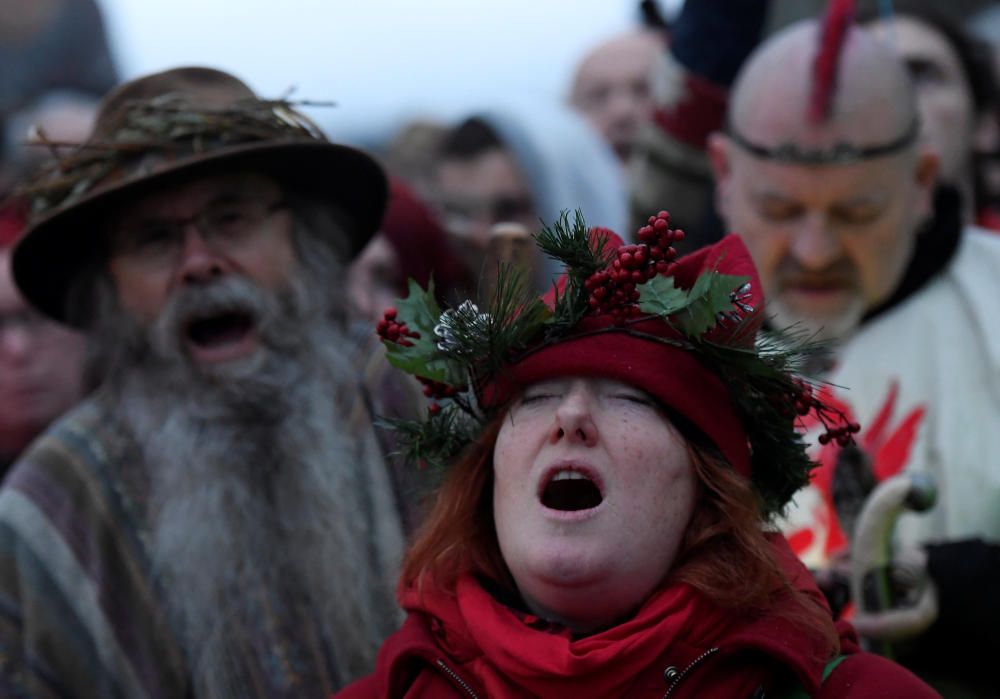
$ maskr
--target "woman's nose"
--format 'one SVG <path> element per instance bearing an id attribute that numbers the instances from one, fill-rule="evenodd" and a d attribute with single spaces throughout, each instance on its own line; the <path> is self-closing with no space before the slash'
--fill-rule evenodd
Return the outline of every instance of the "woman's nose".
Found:
<path id="1" fill-rule="evenodd" d="M 557 408 L 551 438 L 553 442 L 565 440 L 571 443 L 578 443 L 587 446 L 594 446 L 598 440 L 598 432 L 593 413 L 594 409 L 594 395 L 584 383 L 574 383 L 562 398 Z"/>

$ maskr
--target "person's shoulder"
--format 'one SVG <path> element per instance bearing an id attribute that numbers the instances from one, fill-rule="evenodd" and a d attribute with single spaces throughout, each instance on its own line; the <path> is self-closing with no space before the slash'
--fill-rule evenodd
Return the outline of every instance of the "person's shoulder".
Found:
<path id="1" fill-rule="evenodd" d="M 1000 268 L 1000 233 L 991 231 L 975 226 L 968 226 L 963 230 L 959 247 L 949 268 L 949 272 L 961 274 L 965 272 L 983 269 L 995 272 Z"/>
<path id="2" fill-rule="evenodd" d="M 54 522 L 76 518 L 78 525 L 84 519 L 105 519 L 109 516 L 108 503 L 117 499 L 120 488 L 115 475 L 122 470 L 122 464 L 114 463 L 122 458 L 127 440 L 114 418 L 106 398 L 98 393 L 87 398 L 45 430 L 17 459 L 6 473 L 0 493 L 0 522 L 27 535 L 38 531 L 42 518 Z"/>
<path id="3" fill-rule="evenodd" d="M 907 669 L 881 656 L 864 652 L 857 652 L 844 659 L 824 681 L 817 699 L 940 699 L 940 695 Z"/>
<path id="4" fill-rule="evenodd" d="M 430 629 L 428 619 L 423 614 L 411 612 L 400 629 L 386 639 L 379 652 L 374 673 L 347 686 L 334 696 L 338 699 L 371 699 L 383 697 L 442 697 L 461 696 L 450 681 L 441 674 L 439 660 L 447 655 L 438 646 Z"/>

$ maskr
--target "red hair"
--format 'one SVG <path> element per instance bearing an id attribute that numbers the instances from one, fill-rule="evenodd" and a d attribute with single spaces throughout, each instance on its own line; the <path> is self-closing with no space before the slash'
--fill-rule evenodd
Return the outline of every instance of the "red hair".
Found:
<path id="1" fill-rule="evenodd" d="M 820 629 L 833 656 L 839 647 L 838 637 L 828 608 L 791 587 L 773 556 L 773 548 L 766 535 L 760 502 L 748 479 L 736 473 L 726 461 L 686 439 L 687 446 L 701 489 L 698 504 L 688 526 L 667 581 L 689 584 L 722 608 L 767 612 L 776 594 L 792 594 L 795 610 L 783 615 L 804 628 Z M 493 450 L 504 415 L 491 422 L 448 471 L 427 516 L 403 562 L 402 585 L 419 585 L 430 576 L 440 588 L 453 592 L 458 576 L 467 572 L 485 577 L 515 589 L 515 583 L 501 555 L 493 517 Z"/>

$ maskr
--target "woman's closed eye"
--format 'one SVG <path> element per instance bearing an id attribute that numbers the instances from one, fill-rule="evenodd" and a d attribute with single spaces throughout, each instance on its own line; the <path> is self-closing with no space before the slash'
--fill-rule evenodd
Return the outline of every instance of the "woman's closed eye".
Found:
<path id="1" fill-rule="evenodd" d="M 553 399 L 558 398 L 558 395 L 552 392 L 531 392 L 523 395 L 518 403 L 521 405 L 525 405 L 538 404 Z"/>
<path id="2" fill-rule="evenodd" d="M 656 406 L 655 402 L 650 398 L 644 394 L 626 393 L 618 393 L 611 396 L 614 399 L 643 406 L 652 407 Z"/>

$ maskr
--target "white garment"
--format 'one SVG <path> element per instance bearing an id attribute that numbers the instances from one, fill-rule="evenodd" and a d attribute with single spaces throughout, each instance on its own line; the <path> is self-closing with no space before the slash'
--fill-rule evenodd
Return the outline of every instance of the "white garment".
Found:
<path id="1" fill-rule="evenodd" d="M 837 352 L 837 365 L 830 377 L 836 397 L 847 403 L 862 428 L 858 441 L 865 446 L 897 382 L 898 392 L 881 443 L 896 435 L 895 448 L 886 448 L 897 457 L 888 459 L 890 472 L 897 461 L 905 471 L 930 473 L 938 485 L 938 503 L 928 514 L 903 514 L 897 528 L 897 541 L 908 544 L 976 537 L 1000 541 L 1000 401 L 1000 236 L 970 227 L 965 230 L 957 254 L 946 270 L 910 298 L 864 326 Z M 811 566 L 821 566 L 835 547 L 836 515 L 822 489 L 816 486 L 823 476 L 799 494 L 783 526 L 798 554 Z M 887 465 L 875 452 L 876 470 Z M 830 449 L 821 470 L 831 468 Z M 916 427 L 910 439 L 904 426 Z"/>

